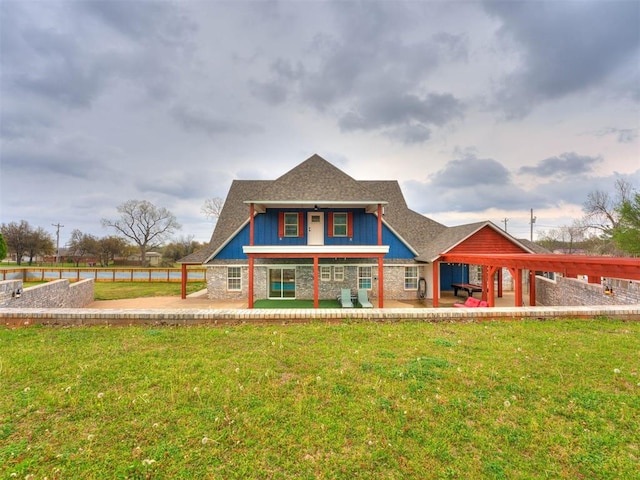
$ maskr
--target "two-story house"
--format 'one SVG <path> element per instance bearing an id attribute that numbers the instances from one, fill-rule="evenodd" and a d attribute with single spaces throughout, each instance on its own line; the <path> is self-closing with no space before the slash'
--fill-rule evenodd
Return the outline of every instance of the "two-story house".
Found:
<path id="1" fill-rule="evenodd" d="M 234 180 L 231 186 L 208 247 L 182 260 L 183 263 L 201 263 L 207 267 L 208 296 L 212 299 L 246 298 L 250 309 L 255 299 L 313 299 L 316 308 L 320 299 L 337 298 L 342 288 L 366 289 L 379 308 L 384 307 L 384 298 L 401 299 L 431 298 L 439 293 L 439 285 L 434 292 L 433 283 L 447 287 L 451 282 L 468 282 L 468 267 L 458 264 L 440 264 L 437 273 L 440 282 L 431 282 L 433 262 L 443 252 L 460 250 L 477 252 L 501 250 L 528 253 L 532 251 L 488 221 L 455 227 L 447 227 L 409 209 L 397 180 L 367 181 L 356 180 L 319 156 L 314 155 L 277 179 L 271 181 Z"/>

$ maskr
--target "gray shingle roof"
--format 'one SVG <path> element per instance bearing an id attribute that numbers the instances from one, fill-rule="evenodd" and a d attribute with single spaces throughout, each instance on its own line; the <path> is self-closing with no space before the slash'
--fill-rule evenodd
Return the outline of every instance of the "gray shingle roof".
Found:
<path id="1" fill-rule="evenodd" d="M 447 227 L 412 210 L 408 208 L 403 194 L 397 181 L 362 181 L 368 188 L 377 192 L 389 202 L 384 208 L 384 221 L 419 253 L 423 245 L 427 245 L 433 238 L 437 236 L 443 231 L 447 229 Z"/>
<path id="2" fill-rule="evenodd" d="M 245 201 L 274 203 L 286 201 L 327 202 L 353 202 L 376 203 L 382 200 L 377 193 L 369 190 L 360 183 L 318 155 L 314 155 L 277 179 L 267 184 L 263 190 L 253 193 L 258 197 L 245 197 Z"/>
<path id="3" fill-rule="evenodd" d="M 204 263 L 234 235 L 249 219 L 249 209 L 247 202 L 267 202 L 273 204 L 280 202 L 334 202 L 338 203 L 357 202 L 364 204 L 373 204 L 384 203 L 384 222 L 417 252 L 417 260 L 429 262 L 490 222 L 481 222 L 453 227 L 447 227 L 408 208 L 403 194 L 397 181 L 384 180 L 380 181 L 357 181 L 318 155 L 314 155 L 274 181 L 234 180 L 231 186 L 208 246 L 180 260 L 183 263 Z"/>

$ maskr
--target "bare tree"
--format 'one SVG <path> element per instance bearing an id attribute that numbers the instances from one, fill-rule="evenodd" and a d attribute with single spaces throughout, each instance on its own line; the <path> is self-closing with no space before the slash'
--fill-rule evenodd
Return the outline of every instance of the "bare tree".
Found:
<path id="1" fill-rule="evenodd" d="M 165 208 L 160 208 L 147 201 L 129 200 L 116 208 L 120 214 L 120 218 L 116 220 L 102 219 L 101 223 L 105 227 L 114 228 L 117 232 L 135 243 L 139 248 L 142 266 L 147 266 L 146 254 L 149 249 L 158 247 L 176 231 L 181 228 L 175 216 Z"/>
<path id="2" fill-rule="evenodd" d="M 621 205 L 628 201 L 633 190 L 633 186 L 626 180 L 622 178 L 618 178 L 615 183 L 615 192 L 613 195 L 607 192 L 597 190 L 589 193 L 586 201 L 583 206 L 585 214 L 583 221 L 584 227 L 595 229 L 610 237 L 614 229 L 619 226 L 620 216 L 619 209 Z"/>
<path id="3" fill-rule="evenodd" d="M 204 215 L 215 223 L 219 217 L 221 212 L 224 205 L 224 199 L 219 197 L 209 198 L 210 199 L 205 200 L 204 204 L 201 210 Z"/>

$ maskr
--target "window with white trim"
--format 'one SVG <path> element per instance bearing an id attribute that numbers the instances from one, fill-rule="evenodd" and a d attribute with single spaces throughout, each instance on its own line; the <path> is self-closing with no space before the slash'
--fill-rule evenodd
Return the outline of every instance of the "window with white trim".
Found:
<path id="1" fill-rule="evenodd" d="M 410 266 L 406 267 L 405 266 L 404 285 L 405 290 L 417 290 L 418 286 L 418 266 Z"/>
<path id="2" fill-rule="evenodd" d="M 239 291 L 242 289 L 241 272 L 241 267 L 227 267 L 227 290 L 232 291 Z"/>
<path id="3" fill-rule="evenodd" d="M 320 266 L 320 280 L 324 282 L 332 281 L 331 280 L 331 266 Z"/>
<path id="4" fill-rule="evenodd" d="M 339 282 L 343 282 L 344 280 L 344 266 L 334 266 L 334 281 Z"/>
<path id="5" fill-rule="evenodd" d="M 285 212 L 283 220 L 284 222 L 284 237 L 299 237 L 299 216 L 297 212 Z"/>
<path id="6" fill-rule="evenodd" d="M 333 237 L 346 237 L 348 233 L 348 213 L 333 213 Z"/>
<path id="7" fill-rule="evenodd" d="M 365 266 L 361 267 L 358 267 L 358 289 L 365 289 L 370 290 L 372 287 L 372 268 L 369 266 Z"/>

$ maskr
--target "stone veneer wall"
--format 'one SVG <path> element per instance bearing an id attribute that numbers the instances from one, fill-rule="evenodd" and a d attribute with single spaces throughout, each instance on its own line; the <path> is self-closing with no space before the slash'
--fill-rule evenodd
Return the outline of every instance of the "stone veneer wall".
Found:
<path id="1" fill-rule="evenodd" d="M 88 279 L 73 283 L 70 283 L 68 279 L 61 279 L 27 288 L 23 288 L 22 280 L 12 280 L 0 281 L 0 307 L 13 308 L 83 308 L 94 300 L 94 279 Z"/>
<path id="2" fill-rule="evenodd" d="M 239 300 L 246 299 L 248 294 L 248 266 L 230 262 L 229 264 L 212 265 L 208 265 L 206 274 L 207 282 L 207 294 L 209 299 L 214 300 Z M 242 289 L 239 291 L 227 291 L 227 266 L 241 267 L 241 285 Z"/>
<path id="3" fill-rule="evenodd" d="M 222 299 L 246 299 L 248 294 L 248 266 L 230 262 L 221 264 L 207 266 L 207 282 L 208 298 L 213 300 Z M 404 290 L 404 265 L 384 265 L 384 278 L 385 298 L 400 300 L 413 300 L 418 298 L 416 290 Z M 331 265 L 344 266 L 344 281 L 319 281 L 319 299 L 325 299 L 338 298 L 341 288 L 350 288 L 355 294 L 357 287 L 358 265 L 354 264 L 345 265 L 337 263 Z M 313 299 L 313 265 L 292 264 L 296 269 L 296 299 Z M 254 270 L 254 299 L 268 299 L 268 265 L 255 263 Z M 242 289 L 238 291 L 227 291 L 227 266 L 241 266 Z M 378 264 L 362 263 L 372 268 L 372 288 L 369 292 L 369 298 L 377 298 L 378 294 Z M 419 276 L 424 276 L 423 268 L 419 268 Z M 286 266 L 287 262 L 281 262 L 276 266 Z M 415 264 L 406 264 L 410 266 Z"/>
<path id="4" fill-rule="evenodd" d="M 543 306 L 577 306 L 600 305 L 631 305 L 640 304 L 640 282 L 625 280 L 608 280 L 605 284 L 613 289 L 611 294 L 605 294 L 605 285 L 591 284 L 579 279 L 556 276 L 556 280 L 551 280 L 544 277 L 536 276 L 536 304 Z"/>

